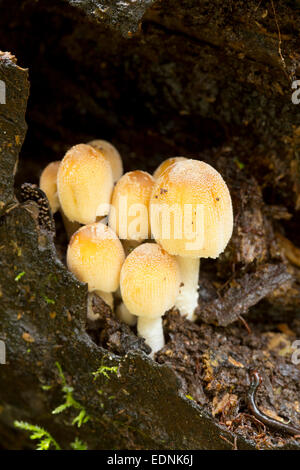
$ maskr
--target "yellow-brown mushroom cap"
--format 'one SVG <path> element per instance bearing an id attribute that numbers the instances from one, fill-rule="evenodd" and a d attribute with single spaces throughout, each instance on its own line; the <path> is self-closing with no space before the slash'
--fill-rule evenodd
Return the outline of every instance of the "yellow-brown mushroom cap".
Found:
<path id="1" fill-rule="evenodd" d="M 184 157 L 172 157 L 163 161 L 157 168 L 153 174 L 153 178 L 156 180 L 163 174 L 165 170 L 175 163 L 179 161 L 182 161 L 187 159 Z"/>
<path id="2" fill-rule="evenodd" d="M 158 245 L 154 243 L 145 243 L 134 249 L 126 259 L 122 267 L 120 279 L 120 287 L 123 300 L 128 310 L 134 315 L 155 318 L 161 316 L 173 306 L 179 291 L 180 277 L 179 269 L 175 258 L 169 254 Z"/>
<path id="3" fill-rule="evenodd" d="M 226 184 L 222 177 L 213 167 L 202 161 L 189 159 L 175 163 L 165 170 L 154 186 L 150 201 L 151 228 L 154 238 L 170 254 L 185 257 L 217 257 L 225 248 L 232 234 L 233 222 L 232 204 L 230 194 Z"/>
<path id="4" fill-rule="evenodd" d="M 39 187 L 43 190 L 47 197 L 53 214 L 59 209 L 60 205 L 58 196 L 57 191 L 57 176 L 59 167 L 61 162 L 59 161 L 55 161 L 48 164 L 44 169 L 40 177 Z"/>
<path id="5" fill-rule="evenodd" d="M 150 236 L 150 227 L 149 204 L 154 182 L 152 177 L 148 172 L 137 170 L 124 174 L 117 183 L 113 191 L 111 203 L 111 211 L 109 215 L 109 224 L 116 233 L 121 239 L 142 241 Z"/>
<path id="6" fill-rule="evenodd" d="M 124 251 L 121 242 L 113 231 L 103 223 L 99 222 L 80 228 L 72 237 L 69 244 L 67 252 L 67 264 L 69 269 L 80 281 L 88 283 L 88 291 L 99 290 L 106 292 L 115 292 L 119 286 L 120 274 L 121 268 L 125 258 Z"/>
<path id="7" fill-rule="evenodd" d="M 98 150 L 100 150 L 105 158 L 107 159 L 111 166 L 113 177 L 114 182 L 117 182 L 123 174 L 123 165 L 121 156 L 117 149 L 110 143 L 104 140 L 97 139 L 89 142 L 88 145 L 90 145 Z"/>
<path id="8" fill-rule="evenodd" d="M 103 216 L 108 214 L 110 201 L 113 185 L 113 180 L 111 167 L 100 151 L 88 145 L 80 144 L 73 147 L 67 152 L 60 165 L 57 178 L 58 194 L 62 209 L 67 218 L 72 222 L 76 221 L 82 224 L 87 224 L 95 222 L 97 216 Z"/>

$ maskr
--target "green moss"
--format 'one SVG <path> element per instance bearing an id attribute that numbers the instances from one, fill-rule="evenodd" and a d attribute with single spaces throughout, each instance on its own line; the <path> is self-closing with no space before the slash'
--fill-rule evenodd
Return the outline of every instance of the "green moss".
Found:
<path id="1" fill-rule="evenodd" d="M 118 374 L 118 371 L 119 367 L 117 366 L 109 366 L 103 365 L 103 360 L 102 363 L 100 367 L 94 372 L 91 374 L 94 376 L 94 380 L 96 380 L 101 375 L 108 379 L 110 379 L 111 378 L 109 374 Z"/>
<path id="2" fill-rule="evenodd" d="M 20 272 L 17 276 L 16 276 L 14 280 L 17 282 L 25 275 L 25 271 Z"/>
<path id="3" fill-rule="evenodd" d="M 55 301 L 54 300 L 49 298 L 44 294 L 42 294 L 43 299 L 45 300 L 47 304 L 55 304 Z"/>
<path id="4" fill-rule="evenodd" d="M 31 433 L 29 438 L 32 440 L 38 440 L 37 450 L 50 450 L 52 447 L 56 450 L 61 450 L 61 448 L 54 438 L 52 437 L 50 433 L 43 428 L 37 425 L 33 425 L 29 423 L 21 421 L 15 421 L 14 424 L 16 428 L 26 431 Z"/>
<path id="5" fill-rule="evenodd" d="M 79 410 L 79 414 L 72 420 L 72 425 L 77 425 L 79 428 L 90 420 L 90 416 L 87 413 L 84 407 L 78 402 L 74 399 L 73 395 L 73 391 L 74 391 L 73 387 L 68 386 L 60 364 L 56 361 L 56 366 L 57 366 L 62 383 L 63 384 L 62 391 L 63 392 L 65 401 L 60 405 L 52 411 L 52 414 L 59 414 L 63 412 L 67 409 L 72 408 Z"/>

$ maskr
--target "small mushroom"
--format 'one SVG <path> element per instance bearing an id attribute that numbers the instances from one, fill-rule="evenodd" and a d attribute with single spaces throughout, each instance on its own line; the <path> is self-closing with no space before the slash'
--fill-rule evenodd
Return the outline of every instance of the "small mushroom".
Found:
<path id="1" fill-rule="evenodd" d="M 103 155 L 108 161 L 110 163 L 113 175 L 113 179 L 115 183 L 120 179 L 123 174 L 123 165 L 121 156 L 117 149 L 110 143 L 104 140 L 91 140 L 93 141 L 88 142 L 88 146 L 89 145 L 100 151 Z"/>
<path id="2" fill-rule="evenodd" d="M 39 184 L 40 188 L 44 191 L 47 197 L 53 214 L 55 214 L 59 210 L 61 214 L 65 229 L 69 239 L 72 235 L 81 225 L 77 222 L 70 222 L 64 213 L 60 205 L 57 188 L 57 176 L 59 168 L 61 161 L 55 161 L 48 164 L 44 169 L 41 175 Z"/>
<path id="3" fill-rule="evenodd" d="M 116 308 L 116 315 L 119 319 L 120 320 L 130 326 L 135 326 L 137 322 L 137 317 L 129 312 L 123 301 L 121 301 L 121 302 Z"/>
<path id="4" fill-rule="evenodd" d="M 120 241 L 112 229 L 100 222 L 81 227 L 78 231 L 74 233 L 69 243 L 67 253 L 67 265 L 69 270 L 76 276 L 79 281 L 87 283 L 89 292 L 94 292 L 101 297 L 107 304 L 111 306 L 112 299 L 110 294 L 118 289 L 119 285 L 121 268 L 125 258 L 123 247 Z M 88 316 L 92 317 L 92 313 L 88 311 Z"/>
<path id="5" fill-rule="evenodd" d="M 60 205 L 58 196 L 57 191 L 57 175 L 60 163 L 60 161 L 53 161 L 46 166 L 42 172 L 40 178 L 39 185 L 40 189 L 42 189 L 46 195 L 48 199 L 52 213 L 55 214 L 59 209 Z"/>
<path id="6" fill-rule="evenodd" d="M 200 258 L 217 258 L 224 250 L 231 237 L 233 228 L 233 216 L 231 199 L 229 191 L 221 175 L 212 167 L 206 163 L 198 160 L 187 159 L 169 166 L 157 180 L 152 193 L 150 205 L 151 227 L 154 238 L 169 254 L 176 255 L 180 269 L 182 282 L 178 298 L 175 303 L 182 315 L 186 315 L 188 319 L 193 320 L 194 311 L 198 303 L 198 282 L 200 262 Z"/>
<path id="7" fill-rule="evenodd" d="M 153 174 L 153 178 L 156 180 L 162 175 L 164 171 L 176 162 L 186 160 L 186 158 L 184 157 L 172 157 L 163 161 L 157 168 Z"/>
<path id="8" fill-rule="evenodd" d="M 165 345 L 162 324 L 162 317 L 166 311 L 172 307 L 179 292 L 180 276 L 179 268 L 176 261 L 175 257 L 170 255 L 158 245 L 154 243 L 146 243 L 139 246 L 132 251 L 126 259 L 121 269 L 120 286 L 122 297 L 125 305 L 130 312 L 138 317 L 137 324 L 138 336 L 143 337 L 152 350 L 151 357 L 155 353 Z"/>
<path id="9" fill-rule="evenodd" d="M 113 179 L 111 167 L 100 151 L 86 144 L 79 144 L 71 148 L 66 154 L 59 167 L 57 178 L 58 195 L 61 207 L 68 220 L 72 222 L 78 222 L 82 224 L 90 224 L 95 222 L 98 216 L 106 216 L 109 211 L 109 206 L 113 185 Z"/>

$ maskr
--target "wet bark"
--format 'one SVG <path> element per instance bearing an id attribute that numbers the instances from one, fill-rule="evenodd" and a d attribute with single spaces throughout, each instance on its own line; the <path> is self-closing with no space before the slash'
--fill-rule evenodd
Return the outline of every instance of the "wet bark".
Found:
<path id="1" fill-rule="evenodd" d="M 254 363 L 265 369 L 266 388 L 260 404 L 267 407 L 272 384 L 287 390 L 281 406 L 275 398 L 271 405 L 295 419 L 298 415 L 291 408 L 299 393 L 298 368 L 272 344 L 269 363 L 265 362 L 266 340 L 282 320 L 296 336 L 299 330 L 300 286 L 298 258 L 289 257 L 290 245 L 282 244 L 283 234 L 293 246 L 299 245 L 299 110 L 291 101 L 291 82 L 299 70 L 297 6 L 268 2 L 257 7 L 257 2 L 230 2 L 175 1 L 101 2 L 94 0 L 34 1 L 16 2 L 15 14 L 0 1 L 0 47 L 17 54 L 20 63 L 29 68 L 32 91 L 27 117 L 29 127 L 16 178 L 15 169 L 26 128 L 24 118 L 29 89 L 27 70 L 20 68 L 9 54 L 0 54 L 0 77 L 7 85 L 8 103 L 0 106 L 1 144 L 0 175 L 0 337 L 7 347 L 7 365 L 1 365 L 0 410 L 1 446 L 13 448 L 31 445 L 13 427 L 14 419 L 24 420 L 45 426 L 66 449 L 77 435 L 92 448 L 220 449 L 265 447 L 265 442 L 255 440 L 261 429 L 248 433 L 234 424 L 246 418 L 245 398 L 248 386 L 247 371 Z M 66 241 L 56 218 L 56 236 L 52 229 L 53 221 L 42 194 L 18 191 L 22 182 L 36 183 L 43 165 L 49 161 L 60 159 L 69 145 L 102 136 L 116 144 L 123 156 L 126 170 L 140 168 L 152 171 L 163 158 L 180 154 L 205 160 L 218 168 L 228 183 L 234 203 L 235 227 L 232 240 L 224 254 L 216 262 L 206 261 L 201 265 L 198 322 L 192 325 L 171 312 L 166 318 L 164 326 L 167 343 L 155 362 L 146 357 L 147 349 L 132 330 L 118 322 L 107 307 L 95 298 L 94 306 L 100 318 L 97 324 L 86 324 L 87 289 L 68 272 L 63 262 Z M 62 380 L 57 367 L 58 361 L 77 400 L 85 409 L 91 419 L 79 429 L 71 424 L 78 411 L 72 408 L 56 416 L 50 412 L 63 401 Z M 220 384 L 235 397 L 227 422 L 219 418 Z M 272 448 L 299 448 L 297 441 L 266 433 Z M 246 314 L 254 334 L 248 338 L 238 317 Z M 100 366 L 116 367 L 107 374 L 92 375 Z M 286 329 L 284 339 L 290 346 L 289 333 Z M 257 326 L 263 310 L 264 324 Z M 245 341 L 238 350 L 239 337 Z M 221 347 L 222 357 L 215 354 Z"/>

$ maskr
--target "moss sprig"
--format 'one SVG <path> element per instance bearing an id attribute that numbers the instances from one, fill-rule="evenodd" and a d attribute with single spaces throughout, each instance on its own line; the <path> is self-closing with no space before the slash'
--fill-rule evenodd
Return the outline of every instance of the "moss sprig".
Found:
<path id="1" fill-rule="evenodd" d="M 74 389 L 70 386 L 68 386 L 60 364 L 56 361 L 56 366 L 57 366 L 62 383 L 63 387 L 62 386 L 62 391 L 64 395 L 65 401 L 60 405 L 53 410 L 51 414 L 59 414 L 67 409 L 71 408 L 75 408 L 76 410 L 80 410 L 78 415 L 74 419 L 72 422 L 72 425 L 77 425 L 79 428 L 90 420 L 90 416 L 87 413 L 83 405 L 74 399 L 73 394 Z"/>
<path id="2" fill-rule="evenodd" d="M 57 450 L 61 450 L 61 448 L 57 442 L 50 433 L 40 426 L 31 424 L 27 422 L 21 421 L 15 421 L 14 424 L 16 428 L 26 431 L 31 433 L 30 438 L 32 440 L 37 440 L 39 441 L 37 445 L 37 450 L 50 450 L 51 447 Z"/>

